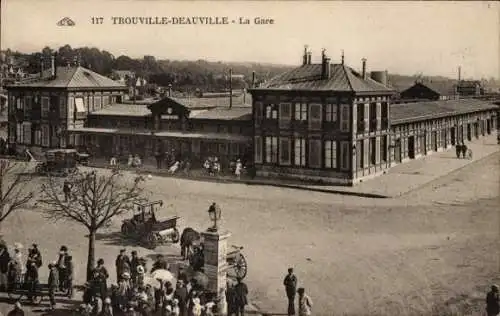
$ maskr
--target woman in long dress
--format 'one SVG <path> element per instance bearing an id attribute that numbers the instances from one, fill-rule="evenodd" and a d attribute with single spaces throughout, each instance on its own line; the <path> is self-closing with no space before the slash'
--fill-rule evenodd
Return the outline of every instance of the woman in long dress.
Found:
<path id="1" fill-rule="evenodd" d="M 177 161 L 169 168 L 169 173 L 172 174 L 173 174 L 179 169 L 180 163 L 181 162 Z"/>
<path id="2" fill-rule="evenodd" d="M 242 170 L 243 168 L 243 166 L 240 159 L 238 159 L 236 165 L 235 170 L 235 174 L 238 179 L 240 179 Z"/>

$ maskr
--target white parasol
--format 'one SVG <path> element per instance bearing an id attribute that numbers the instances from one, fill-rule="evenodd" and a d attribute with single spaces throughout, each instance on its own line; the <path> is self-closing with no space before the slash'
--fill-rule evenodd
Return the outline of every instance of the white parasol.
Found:
<path id="1" fill-rule="evenodd" d="M 161 287 L 160 282 L 156 279 L 153 278 L 149 276 L 145 276 L 144 279 L 144 284 L 149 285 L 150 285 L 154 288 L 160 289 L 159 288 Z"/>
<path id="2" fill-rule="evenodd" d="M 175 284 L 175 278 L 173 274 L 169 271 L 164 269 L 158 269 L 160 270 L 155 270 L 151 275 L 151 276 L 153 279 L 160 280 L 166 282 L 170 282 L 171 284 Z"/>

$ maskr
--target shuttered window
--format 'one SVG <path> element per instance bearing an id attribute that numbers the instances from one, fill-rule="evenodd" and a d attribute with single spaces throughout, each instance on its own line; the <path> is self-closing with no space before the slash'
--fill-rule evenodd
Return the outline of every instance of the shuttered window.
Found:
<path id="1" fill-rule="evenodd" d="M 25 99 L 24 114 L 24 118 L 27 120 L 29 120 L 31 116 L 32 106 L 32 97 L 30 96 L 26 96 Z"/>
<path id="2" fill-rule="evenodd" d="M 49 126 L 47 125 L 42 125 L 41 128 L 42 146 L 48 147 L 49 146 L 50 138 Z"/>
<path id="3" fill-rule="evenodd" d="M 351 155 L 350 152 L 350 148 L 349 143 L 350 142 L 345 141 L 341 142 L 341 157 L 340 166 L 342 170 L 349 170 L 350 160 Z"/>
<path id="4" fill-rule="evenodd" d="M 337 167 L 337 141 L 327 140 L 325 141 L 324 142 L 324 164 L 325 168 L 332 169 L 336 169 Z"/>
<path id="5" fill-rule="evenodd" d="M 59 99 L 59 106 L 60 118 L 66 118 L 67 116 L 67 109 L 66 98 L 63 96 L 62 95 Z"/>
<path id="6" fill-rule="evenodd" d="M 296 138 L 294 144 L 294 165 L 299 166 L 305 166 L 306 162 L 306 144 L 305 139 L 301 138 Z"/>
<path id="7" fill-rule="evenodd" d="M 337 110 L 338 106 L 335 104 L 326 104 L 325 107 L 325 121 L 328 122 L 336 122 L 337 120 Z"/>
<path id="8" fill-rule="evenodd" d="M 315 129 L 313 130 L 321 129 L 322 115 L 322 108 L 321 104 L 310 104 L 309 107 L 309 129 Z"/>
<path id="9" fill-rule="evenodd" d="M 280 147 L 279 145 L 280 160 L 280 164 L 283 165 L 290 165 L 291 161 L 291 147 L 290 138 L 280 137 L 279 141 Z"/>
<path id="10" fill-rule="evenodd" d="M 295 120 L 298 121 L 306 121 L 307 119 L 307 104 L 303 103 L 296 103 L 295 106 Z"/>
<path id="11" fill-rule="evenodd" d="M 281 103 L 279 109 L 279 124 L 280 128 L 288 128 L 290 124 L 292 113 L 291 108 L 291 104 L 289 103 Z"/>
<path id="12" fill-rule="evenodd" d="M 321 140 L 315 139 L 310 139 L 308 148 L 309 152 L 308 163 L 309 167 L 314 168 L 320 168 L 321 166 Z"/>
<path id="13" fill-rule="evenodd" d="M 42 97 L 41 100 L 42 100 L 41 109 L 41 114 L 42 118 L 46 118 L 48 117 L 49 109 L 49 97 Z"/>
<path id="14" fill-rule="evenodd" d="M 349 126 L 350 110 L 350 106 L 345 104 L 344 104 L 342 105 L 341 106 L 341 122 L 340 127 L 342 132 L 348 132 L 349 130 Z"/>
<path id="15" fill-rule="evenodd" d="M 266 163 L 277 163 L 278 159 L 278 150 L 277 137 L 265 137 L 265 151 Z"/>

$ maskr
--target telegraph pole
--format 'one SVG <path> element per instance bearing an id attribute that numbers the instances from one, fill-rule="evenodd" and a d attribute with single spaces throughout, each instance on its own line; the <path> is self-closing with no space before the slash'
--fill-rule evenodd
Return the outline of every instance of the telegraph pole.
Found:
<path id="1" fill-rule="evenodd" d="M 233 91 L 232 86 L 232 68 L 230 68 L 229 71 L 229 107 L 231 110 L 232 106 L 232 89 Z"/>

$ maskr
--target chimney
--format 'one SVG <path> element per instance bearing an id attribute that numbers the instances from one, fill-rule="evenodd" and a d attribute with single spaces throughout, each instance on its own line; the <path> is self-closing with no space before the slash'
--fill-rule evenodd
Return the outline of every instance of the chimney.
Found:
<path id="1" fill-rule="evenodd" d="M 366 80 L 366 60 L 367 62 L 366 58 L 363 58 L 362 61 L 362 78 Z"/>
<path id="2" fill-rule="evenodd" d="M 51 56 L 51 78 L 54 79 L 55 79 L 56 75 L 55 57 L 55 56 L 55 54 Z"/>
<path id="3" fill-rule="evenodd" d="M 169 84 L 168 87 L 168 97 L 172 97 L 172 84 Z"/>
<path id="4" fill-rule="evenodd" d="M 308 61 L 308 50 L 307 52 L 308 47 L 306 44 L 304 47 L 303 59 L 303 63 L 301 64 L 306 65 Z"/>
<path id="5" fill-rule="evenodd" d="M 44 66 L 44 59 L 42 56 L 40 59 L 41 70 L 40 73 L 40 78 L 43 78 Z"/>
<path id="6" fill-rule="evenodd" d="M 459 66 L 458 69 L 458 80 L 460 83 L 461 79 L 461 66 Z"/>
<path id="7" fill-rule="evenodd" d="M 329 59 L 326 55 L 326 51 L 324 48 L 322 51 L 321 76 L 322 79 L 329 79 L 330 77 L 330 57 Z"/>
<path id="8" fill-rule="evenodd" d="M 341 59 L 341 64 L 344 65 L 344 50 L 342 50 Z"/>
<path id="9" fill-rule="evenodd" d="M 308 52 L 307 55 L 307 64 L 311 65 L 309 64 L 311 64 L 312 56 L 312 52 Z"/>
<path id="10" fill-rule="evenodd" d="M 232 106 L 232 68 L 230 68 L 229 71 L 229 107 L 231 110 Z"/>
<path id="11" fill-rule="evenodd" d="M 252 74 L 252 79 L 251 88 L 254 88 L 255 86 L 255 71 L 253 71 Z M 304 55 L 304 60 L 306 59 L 306 55 Z"/>

